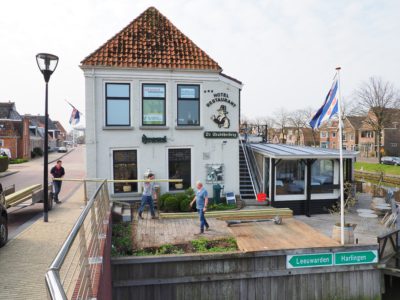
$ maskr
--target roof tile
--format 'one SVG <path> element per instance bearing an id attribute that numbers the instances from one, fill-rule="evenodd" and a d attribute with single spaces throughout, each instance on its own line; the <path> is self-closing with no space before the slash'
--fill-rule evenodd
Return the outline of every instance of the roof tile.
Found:
<path id="1" fill-rule="evenodd" d="M 135 68 L 188 69 L 211 70 L 221 72 L 221 67 L 192 41 L 177 28 L 164 16 L 155 7 L 150 7 L 108 41 L 81 62 L 82 66 L 95 66 Z"/>

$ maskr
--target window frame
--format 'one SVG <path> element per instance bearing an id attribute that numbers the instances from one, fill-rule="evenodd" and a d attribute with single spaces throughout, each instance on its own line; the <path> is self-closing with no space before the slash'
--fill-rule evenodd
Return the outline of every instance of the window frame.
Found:
<path id="1" fill-rule="evenodd" d="M 141 179 L 139 177 L 139 150 L 136 148 L 113 148 L 115 149 L 110 149 L 111 151 L 111 171 L 113 181 L 115 178 L 115 163 L 114 158 L 115 152 L 124 151 L 132 151 L 136 152 L 136 167 L 137 179 Z M 115 184 L 117 183 L 113 183 L 112 186 L 112 191 L 114 196 L 119 196 L 123 197 L 126 195 L 132 195 L 136 194 L 140 192 L 139 183 L 136 183 L 136 191 L 126 192 L 116 192 L 115 189 Z"/>
<path id="2" fill-rule="evenodd" d="M 118 82 L 106 82 L 105 85 L 105 126 L 108 127 L 130 127 L 132 123 L 131 116 L 131 85 L 130 83 Z M 128 116 L 129 120 L 128 124 L 108 124 L 108 100 L 119 100 L 128 101 L 128 105 L 129 109 Z M 109 97 L 108 94 L 108 85 L 128 85 L 128 91 L 129 89 L 128 97 Z"/>
<path id="3" fill-rule="evenodd" d="M 170 147 L 166 148 L 166 152 L 167 172 L 167 176 L 168 180 L 170 178 L 169 174 L 170 172 L 170 168 L 169 163 L 170 165 L 169 156 L 169 152 L 172 150 L 189 150 L 190 152 L 190 185 L 188 186 L 192 186 L 193 182 L 193 147 L 177 146 L 175 147 Z M 170 188 L 170 184 L 167 184 L 167 191 L 176 193 L 183 192 L 186 190 L 184 189 L 172 189 Z"/>
<path id="4" fill-rule="evenodd" d="M 177 101 L 177 108 L 176 113 L 177 111 L 176 125 L 179 127 L 183 127 L 187 126 L 194 127 L 200 127 L 201 125 L 201 114 L 200 110 L 201 110 L 200 102 L 201 96 L 200 98 L 201 93 L 200 84 L 177 84 L 177 93 L 176 97 Z M 182 101 L 197 101 L 198 109 L 198 124 L 180 124 L 179 121 L 179 102 Z M 180 98 L 179 95 L 179 87 L 183 87 L 182 86 L 194 87 L 198 87 L 198 98 Z"/>
<path id="5" fill-rule="evenodd" d="M 142 118 L 141 125 L 144 126 L 166 126 L 167 120 L 166 104 L 167 92 L 167 88 L 165 83 L 141 83 L 141 92 L 142 90 L 141 99 L 141 104 Z M 163 124 L 145 124 L 144 121 L 144 101 L 146 100 L 163 100 L 164 102 L 164 120 Z M 150 97 L 145 97 L 144 94 L 144 87 L 146 86 L 163 86 L 164 88 L 164 98 Z"/>

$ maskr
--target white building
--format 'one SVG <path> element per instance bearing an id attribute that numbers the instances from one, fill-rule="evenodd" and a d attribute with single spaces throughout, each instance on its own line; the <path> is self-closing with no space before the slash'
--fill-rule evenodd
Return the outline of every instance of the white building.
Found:
<path id="1" fill-rule="evenodd" d="M 81 67 L 85 75 L 86 108 L 87 176 L 91 178 L 126 179 L 142 179 L 148 169 L 154 172 L 157 178 L 183 178 L 183 185 L 162 183 L 161 192 L 182 190 L 194 185 L 197 180 L 204 181 L 212 197 L 212 184 L 217 182 L 224 185 L 224 190 L 239 193 L 239 143 L 238 139 L 239 123 L 241 82 L 223 74 L 221 67 L 174 26 L 170 21 L 154 8 L 150 7 L 138 17 L 98 49 L 82 61 Z M 114 198 L 134 197 L 141 190 L 139 185 L 117 183 L 111 186 L 111 193 Z"/>

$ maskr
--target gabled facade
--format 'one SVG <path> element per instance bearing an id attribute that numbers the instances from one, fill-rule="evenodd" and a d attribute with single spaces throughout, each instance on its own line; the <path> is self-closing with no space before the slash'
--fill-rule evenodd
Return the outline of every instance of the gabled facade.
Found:
<path id="1" fill-rule="evenodd" d="M 5 148 L 9 149 L 11 154 L 11 158 L 29 158 L 29 136 L 28 121 L 26 120 L 17 112 L 16 108 L 15 103 L 11 102 L 4 102 L 0 104 L 0 148 Z"/>
<path id="2" fill-rule="evenodd" d="M 183 190 L 194 185 L 197 180 L 203 180 L 212 198 L 212 184 L 217 182 L 224 185 L 224 190 L 239 193 L 239 148 L 238 137 L 241 82 L 223 74 L 221 67 L 187 37 L 156 9 L 152 6 L 98 49 L 83 60 L 81 65 L 85 78 L 86 100 L 86 121 L 87 177 L 115 179 L 142 179 L 145 173 L 150 170 L 155 173 L 156 178 L 169 179 L 183 179 L 183 184 L 167 183 L 160 183 L 162 192 Z M 136 183 L 114 183 L 111 189 L 112 196 L 117 199 L 135 196 L 141 192 L 141 185 Z M 217 169 L 223 172 L 216 177 L 212 174 Z"/>

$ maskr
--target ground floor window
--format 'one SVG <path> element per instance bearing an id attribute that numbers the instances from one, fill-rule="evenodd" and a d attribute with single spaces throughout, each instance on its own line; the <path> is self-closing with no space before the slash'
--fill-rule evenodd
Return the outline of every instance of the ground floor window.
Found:
<path id="1" fill-rule="evenodd" d="M 311 171 L 311 185 L 313 194 L 318 193 L 316 194 L 323 193 L 333 193 L 334 191 L 333 186 L 334 182 L 334 160 L 317 160 L 312 164 Z"/>
<path id="2" fill-rule="evenodd" d="M 276 189 L 276 195 L 300 194 L 304 194 L 305 186 L 305 165 L 304 161 L 300 160 L 281 160 L 276 167 L 276 183 L 275 181 Z"/>
<path id="3" fill-rule="evenodd" d="M 168 149 L 168 161 L 169 179 L 183 179 L 183 183 L 169 183 L 169 190 L 183 190 L 191 187 L 191 149 L 187 148 L 181 148 L 177 149 Z"/>
<path id="4" fill-rule="evenodd" d="M 138 180 L 137 171 L 137 150 L 113 150 L 113 171 L 114 179 L 119 180 L 117 179 L 123 180 L 121 179 Z M 132 183 L 114 183 L 114 193 L 123 193 L 136 192 L 138 191 L 138 187 L 136 182 Z"/>

